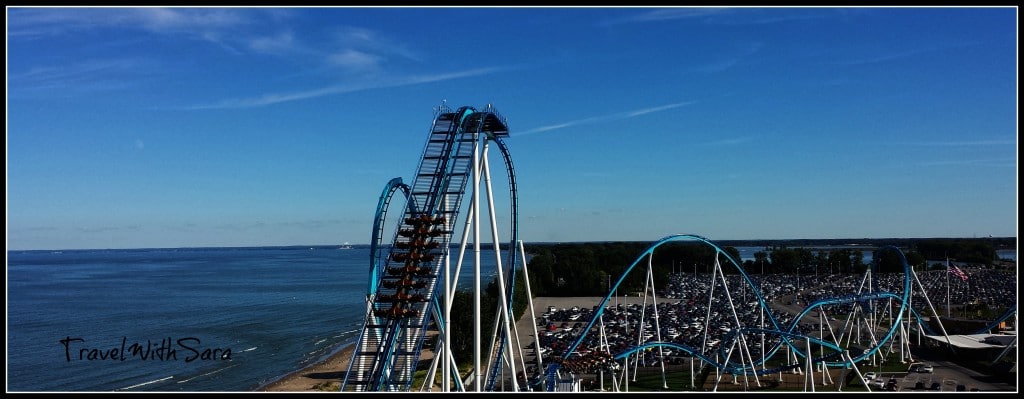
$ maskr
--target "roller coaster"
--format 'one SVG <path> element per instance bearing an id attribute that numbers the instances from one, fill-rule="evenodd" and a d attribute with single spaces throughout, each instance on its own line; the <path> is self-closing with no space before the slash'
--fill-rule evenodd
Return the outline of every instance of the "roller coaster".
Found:
<path id="1" fill-rule="evenodd" d="M 487 151 L 493 142 L 505 161 L 510 197 L 511 229 L 506 265 L 515 265 L 519 252 L 515 245 L 517 232 L 515 175 L 508 150 L 501 138 L 508 137 L 508 128 L 504 118 L 490 105 L 481 110 L 466 106 L 453 110 L 444 104 L 437 108 L 412 186 L 397 178 L 390 180 L 380 195 L 374 221 L 370 255 L 370 273 L 364 325 L 361 330 L 351 362 L 342 383 L 342 391 L 409 391 L 430 329 L 441 335 L 435 344 L 433 371 L 440 362 L 445 385 L 462 391 L 464 383 L 456 370 L 450 350 L 450 330 L 444 321 L 450 320 L 451 300 L 469 240 L 469 233 L 473 231 L 474 271 L 476 299 L 474 313 L 479 316 L 480 299 L 481 257 L 480 217 L 484 210 L 489 210 L 492 244 L 498 266 L 497 273 L 502 274 L 501 241 L 498 236 Z M 477 391 L 485 378 L 481 364 L 481 327 L 476 323 L 474 327 L 474 378 L 470 379 Z M 387 215 L 396 193 L 405 204 L 389 245 L 384 245 L 387 231 Z M 461 241 L 452 240 L 466 191 L 472 194 Z M 451 271 L 452 245 L 460 242 L 455 273 Z M 505 331 L 491 348 L 508 347 L 509 331 Z M 480 208 L 481 177 L 486 185 L 487 208 Z M 502 307 L 503 318 L 508 321 L 507 304 Z M 492 361 L 492 369 L 499 370 L 501 363 Z M 515 278 L 513 266 L 508 279 Z"/>
<path id="2" fill-rule="evenodd" d="M 663 381 L 669 352 L 687 357 L 692 368 L 690 387 L 701 387 L 714 371 L 710 390 L 717 391 L 725 376 L 732 376 L 734 385 L 742 377 L 744 388 L 761 388 L 767 381 L 763 377 L 792 373 L 806 374 L 807 388 L 814 390 L 811 370 L 821 371 L 820 384 L 835 384 L 829 367 L 861 376 L 858 365 L 894 357 L 902 363 L 914 362 L 910 347 L 913 331 L 936 335 L 927 320 L 911 304 L 915 297 L 924 299 L 943 336 L 948 336 L 915 272 L 908 264 L 900 249 L 890 246 L 878 250 L 895 252 L 903 268 L 902 278 L 895 284 L 874 278 L 876 264 L 872 264 L 859 284 L 848 294 L 814 300 L 791 314 L 778 313 L 761 291 L 758 281 L 744 270 L 731 255 L 706 238 L 694 235 L 673 235 L 654 243 L 630 265 L 599 304 L 589 321 L 555 361 L 548 364 L 545 374 L 545 391 L 557 390 L 556 382 L 564 379 L 561 373 L 607 373 L 612 374 L 614 390 L 628 390 L 629 372 L 635 376 L 641 366 L 661 368 Z M 657 300 L 652 263 L 656 250 L 663 245 L 680 242 L 709 247 L 715 252 L 712 273 L 694 279 L 704 279 L 696 286 L 700 290 L 681 300 L 677 298 Z M 610 307 L 609 303 L 629 274 L 644 271 L 647 275 L 639 314 L 619 311 L 621 305 Z M 624 339 L 620 336 L 613 343 L 606 332 L 605 312 L 615 312 L 608 324 L 632 326 L 633 334 Z M 676 310 L 672 322 L 665 323 L 658 315 L 666 310 Z M 1003 315 L 1002 320 L 1016 314 L 1014 307 Z M 737 299 L 738 292 L 751 299 Z M 638 267 L 646 259 L 646 271 Z M 689 331 L 677 332 L 678 325 Z M 672 339 L 662 336 L 671 331 Z"/>
<path id="3" fill-rule="evenodd" d="M 749 275 L 729 253 L 702 236 L 681 234 L 666 237 L 652 244 L 626 269 L 586 319 L 586 324 L 567 335 L 571 343 L 549 358 L 541 354 L 541 335 L 533 322 L 533 362 L 537 367 L 528 367 L 524 350 L 511 308 L 516 270 L 528 273 L 522 243 L 518 239 L 517 193 L 513 163 L 503 139 L 508 137 L 508 124 L 490 104 L 481 110 L 466 106 L 453 110 L 443 104 L 437 108 L 412 186 L 394 177 L 380 194 L 374 219 L 364 325 L 342 384 L 341 391 L 411 391 L 425 345 L 433 343 L 431 362 L 419 390 L 462 391 L 552 391 L 579 390 L 577 375 L 610 374 L 612 391 L 627 391 L 641 369 L 661 369 L 663 389 L 669 389 L 666 364 L 684 358 L 690 367 L 688 389 L 702 388 L 717 391 L 723 381 L 749 388 L 780 380 L 783 373 L 805 374 L 805 390 L 815 390 L 815 370 L 822 372 L 818 384 L 842 386 L 844 379 L 834 380 L 830 368 L 845 376 L 852 372 L 862 381 L 859 366 L 894 358 L 903 363 L 915 361 L 910 351 L 914 333 L 949 337 L 921 282 L 898 247 L 879 248 L 894 253 L 903 267 L 902 279 L 884 279 L 870 266 L 857 284 L 781 312 L 773 302 L 778 293 L 763 293 L 762 276 Z M 665 245 L 696 245 L 713 251 L 711 273 L 694 275 L 685 290 L 660 300 L 652 266 L 656 251 Z M 472 369 L 460 372 L 451 349 L 452 300 L 469 244 L 473 244 L 473 313 L 457 315 L 474 319 Z M 500 300 L 488 346 L 484 344 L 480 322 L 481 266 L 481 216 L 487 211 Z M 500 240 L 487 151 L 492 144 L 501 152 L 508 180 L 508 241 Z M 644 288 L 633 305 L 611 305 L 630 273 L 646 273 Z M 396 198 L 405 202 L 395 227 L 388 231 L 388 211 Z M 537 320 L 527 279 L 527 295 L 531 320 Z M 465 214 L 460 239 L 456 239 L 460 212 Z M 999 319 L 1017 317 L 1015 305 Z M 462 201 L 468 192 L 471 200 L 464 211 Z M 439 367 L 442 381 L 435 385 Z"/>

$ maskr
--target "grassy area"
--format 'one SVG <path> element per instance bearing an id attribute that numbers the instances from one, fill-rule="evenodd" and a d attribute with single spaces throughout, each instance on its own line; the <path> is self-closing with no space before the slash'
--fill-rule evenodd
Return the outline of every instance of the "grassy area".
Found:
<path id="1" fill-rule="evenodd" d="M 640 370 L 635 377 L 635 379 L 631 376 L 628 385 L 630 391 L 642 392 L 655 391 L 684 391 L 695 390 L 691 384 L 690 374 L 689 370 L 683 370 L 672 372 L 667 372 L 663 378 L 660 372 L 660 368 Z M 611 377 L 606 375 L 605 380 L 606 390 L 611 390 Z"/>
<path id="2" fill-rule="evenodd" d="M 641 368 L 637 374 L 629 376 L 628 389 L 632 392 L 690 391 L 710 391 L 714 386 L 717 377 L 713 368 L 708 369 L 706 379 L 702 382 L 701 372 L 697 370 L 694 380 L 698 387 L 692 386 L 690 369 L 688 365 L 667 366 L 664 380 L 659 366 Z M 759 377 L 760 387 L 752 376 L 736 376 L 734 385 L 734 377 L 730 375 L 723 376 L 717 390 L 722 391 L 804 391 L 805 375 L 796 375 L 785 371 L 782 375 L 783 382 L 779 382 L 779 374 L 764 375 Z M 895 359 L 873 365 L 868 362 L 857 364 L 861 374 L 871 372 L 888 374 L 906 372 L 908 365 Z M 848 380 L 842 382 L 842 392 L 865 392 L 867 389 L 851 368 L 846 375 Z M 844 370 L 833 367 L 832 372 L 834 381 L 827 385 L 820 384 L 820 371 L 816 377 L 815 391 L 823 392 L 836 391 Z M 419 391 L 426 377 L 430 362 L 422 362 L 414 375 L 412 390 Z M 585 390 L 595 390 L 602 379 L 597 375 L 587 375 L 581 387 Z M 611 372 L 603 375 L 604 389 L 609 392 L 613 389 Z M 469 365 L 460 365 L 460 375 L 466 376 L 473 367 Z M 434 386 L 439 388 L 442 377 L 440 367 L 434 379 Z M 769 367 L 779 367 L 783 362 L 769 360 Z M 621 379 L 621 371 L 615 376 Z"/>
<path id="3" fill-rule="evenodd" d="M 430 361 L 419 362 L 418 368 L 414 373 L 412 387 L 411 389 L 418 392 L 428 376 Z M 440 389 L 442 385 L 443 376 L 440 364 L 435 372 L 433 387 Z M 460 365 L 458 374 L 464 378 L 469 374 L 472 369 L 472 364 L 467 365 Z"/>
<path id="4" fill-rule="evenodd" d="M 628 390 L 632 392 L 685 391 L 709 391 L 713 389 L 718 378 L 713 368 L 708 368 L 706 378 L 697 369 L 693 380 L 697 387 L 691 386 L 691 374 L 688 366 L 672 366 L 667 369 L 663 380 L 660 367 L 641 368 L 635 377 L 631 375 L 628 384 Z M 717 387 L 717 391 L 804 391 L 806 376 L 784 372 L 758 376 L 756 380 L 753 376 L 741 376 L 723 375 Z M 867 388 L 852 369 L 829 368 L 833 378 L 827 385 L 821 384 L 821 372 L 815 372 L 815 390 L 821 392 L 837 391 L 841 387 L 843 392 L 866 392 Z M 906 372 L 908 366 L 895 360 L 870 366 L 866 363 L 857 365 L 861 372 L 892 373 Z M 604 390 L 612 390 L 612 377 L 606 373 L 604 379 Z M 592 377 L 596 389 L 598 377 Z M 879 389 L 873 387 L 872 392 Z M 588 375 L 587 380 L 592 380 Z M 621 373 L 616 375 L 621 377 Z M 620 383 L 620 388 L 624 385 Z"/>
<path id="5" fill-rule="evenodd" d="M 317 391 L 332 392 L 340 392 L 341 382 L 339 381 L 326 381 L 317 384 L 313 386 L 313 389 Z"/>

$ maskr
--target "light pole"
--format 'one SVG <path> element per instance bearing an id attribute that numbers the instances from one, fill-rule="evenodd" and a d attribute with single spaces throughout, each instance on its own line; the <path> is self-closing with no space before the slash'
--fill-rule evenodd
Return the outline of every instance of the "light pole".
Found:
<path id="1" fill-rule="evenodd" d="M 797 284 L 797 290 L 798 294 L 801 290 L 800 277 L 800 266 L 799 263 L 796 267 L 796 274 L 797 280 L 796 278 Z"/>

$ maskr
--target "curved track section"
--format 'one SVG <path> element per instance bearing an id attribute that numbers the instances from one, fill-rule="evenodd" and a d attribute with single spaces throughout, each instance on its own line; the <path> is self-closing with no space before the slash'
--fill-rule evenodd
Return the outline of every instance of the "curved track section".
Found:
<path id="1" fill-rule="evenodd" d="M 506 301 L 508 305 L 508 314 L 514 314 L 513 308 L 514 292 L 518 255 L 518 248 L 515 244 L 518 240 L 518 199 L 515 173 L 510 154 L 506 145 L 499 137 L 493 140 L 497 145 L 505 163 L 510 195 L 510 223 L 511 227 L 507 261 L 506 265 L 509 270 L 505 283 L 508 291 Z M 491 366 L 486 386 L 487 391 L 493 391 L 498 381 L 507 353 L 506 349 L 510 344 L 509 337 L 503 334 L 496 334 L 495 337 L 497 341 L 495 349 L 497 355 Z"/>
<path id="2" fill-rule="evenodd" d="M 386 186 L 379 202 L 375 218 L 371 256 L 371 277 L 365 319 L 353 357 L 341 387 L 341 391 L 409 391 L 431 317 L 431 304 L 436 304 L 443 261 L 448 256 L 453 230 L 472 169 L 473 151 L 484 133 L 488 139 L 507 136 L 508 130 L 503 118 L 490 108 L 480 111 L 470 107 L 461 107 L 454 111 L 442 105 L 436 114 L 412 185 L 404 186 L 399 179 L 394 179 Z M 384 219 L 393 194 L 398 188 L 407 194 L 406 205 L 389 247 L 377 247 L 382 239 Z M 377 251 L 388 254 L 382 260 Z"/>
<path id="3" fill-rule="evenodd" d="M 874 270 L 869 269 L 860 287 L 852 294 L 816 300 L 802 308 L 789 308 L 786 313 L 773 308 L 756 281 L 728 253 L 706 238 L 694 235 L 674 235 L 662 239 L 650 246 L 624 271 L 597 307 L 586 326 L 555 360 L 548 364 L 545 374 L 545 390 L 554 391 L 557 382 L 565 377 L 562 373 L 594 373 L 600 370 L 636 370 L 639 366 L 654 367 L 660 365 L 664 374 L 667 353 L 690 358 L 690 362 L 700 361 L 702 370 L 699 374 L 706 379 L 712 369 L 720 377 L 726 375 L 756 377 L 788 370 L 810 370 L 814 367 L 856 367 L 856 363 L 874 356 L 886 356 L 903 348 L 908 336 L 908 326 L 914 318 L 922 326 L 920 316 L 908 306 L 914 275 L 901 251 L 895 247 L 883 247 L 879 251 L 895 251 L 904 269 L 903 278 L 895 292 L 882 290 L 872 277 Z M 695 270 L 693 280 L 704 280 L 676 298 L 658 300 L 654 292 L 652 261 L 656 249 L 667 244 L 680 242 L 710 247 L 715 252 L 711 274 L 698 277 Z M 642 303 L 608 305 L 629 274 L 647 271 L 650 290 L 643 294 Z M 672 320 L 671 326 L 661 324 L 659 312 Z M 613 330 L 613 334 L 606 333 L 606 327 Z"/>
<path id="4" fill-rule="evenodd" d="M 380 196 L 375 214 L 373 229 L 373 233 L 370 246 L 370 274 L 368 292 L 370 296 L 375 295 L 379 279 L 380 267 L 382 263 L 382 251 L 380 251 L 380 244 L 383 240 L 384 228 L 384 223 L 392 198 L 396 191 L 402 191 L 407 202 L 407 207 L 415 210 L 415 203 L 409 202 L 410 196 L 410 190 L 409 186 L 403 183 L 401 177 L 396 177 L 389 181 L 382 192 Z"/>
<path id="5" fill-rule="evenodd" d="M 996 318 L 993 322 L 978 330 L 973 334 L 985 334 L 995 329 L 1003 322 L 1008 320 L 1016 315 L 1017 310 L 1015 304 L 1009 308 L 1003 314 Z"/>

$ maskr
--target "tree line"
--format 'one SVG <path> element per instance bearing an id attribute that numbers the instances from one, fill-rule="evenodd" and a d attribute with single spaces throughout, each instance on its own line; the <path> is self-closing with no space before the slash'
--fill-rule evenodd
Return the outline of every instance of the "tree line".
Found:
<path id="1" fill-rule="evenodd" d="M 627 275 L 619 286 L 620 292 L 638 292 L 643 290 L 646 276 L 647 259 L 636 259 L 652 244 L 648 242 L 595 242 L 583 243 L 532 244 L 525 247 L 531 258 L 528 264 L 532 291 L 535 296 L 605 296 L 629 267 L 636 262 L 635 270 Z M 872 265 L 865 262 L 863 248 L 823 248 L 791 247 L 766 241 L 764 250 L 753 253 L 753 259 L 741 260 L 740 251 L 733 246 L 720 246 L 727 256 L 720 254 L 718 260 L 724 274 L 739 274 L 738 270 L 727 260 L 730 256 L 748 275 L 771 274 L 840 274 L 863 273 Z M 921 271 L 929 269 L 928 260 L 949 259 L 958 262 L 989 266 L 998 259 L 995 248 L 1004 246 L 991 239 L 902 239 L 900 248 L 910 266 Z M 668 275 L 674 273 L 710 273 L 715 263 L 716 250 L 708 245 L 696 242 L 670 242 L 657 248 L 651 261 L 655 284 L 660 289 L 668 280 Z M 902 272 L 902 264 L 896 251 L 886 250 L 882 246 L 871 249 L 875 271 L 881 273 Z"/>

